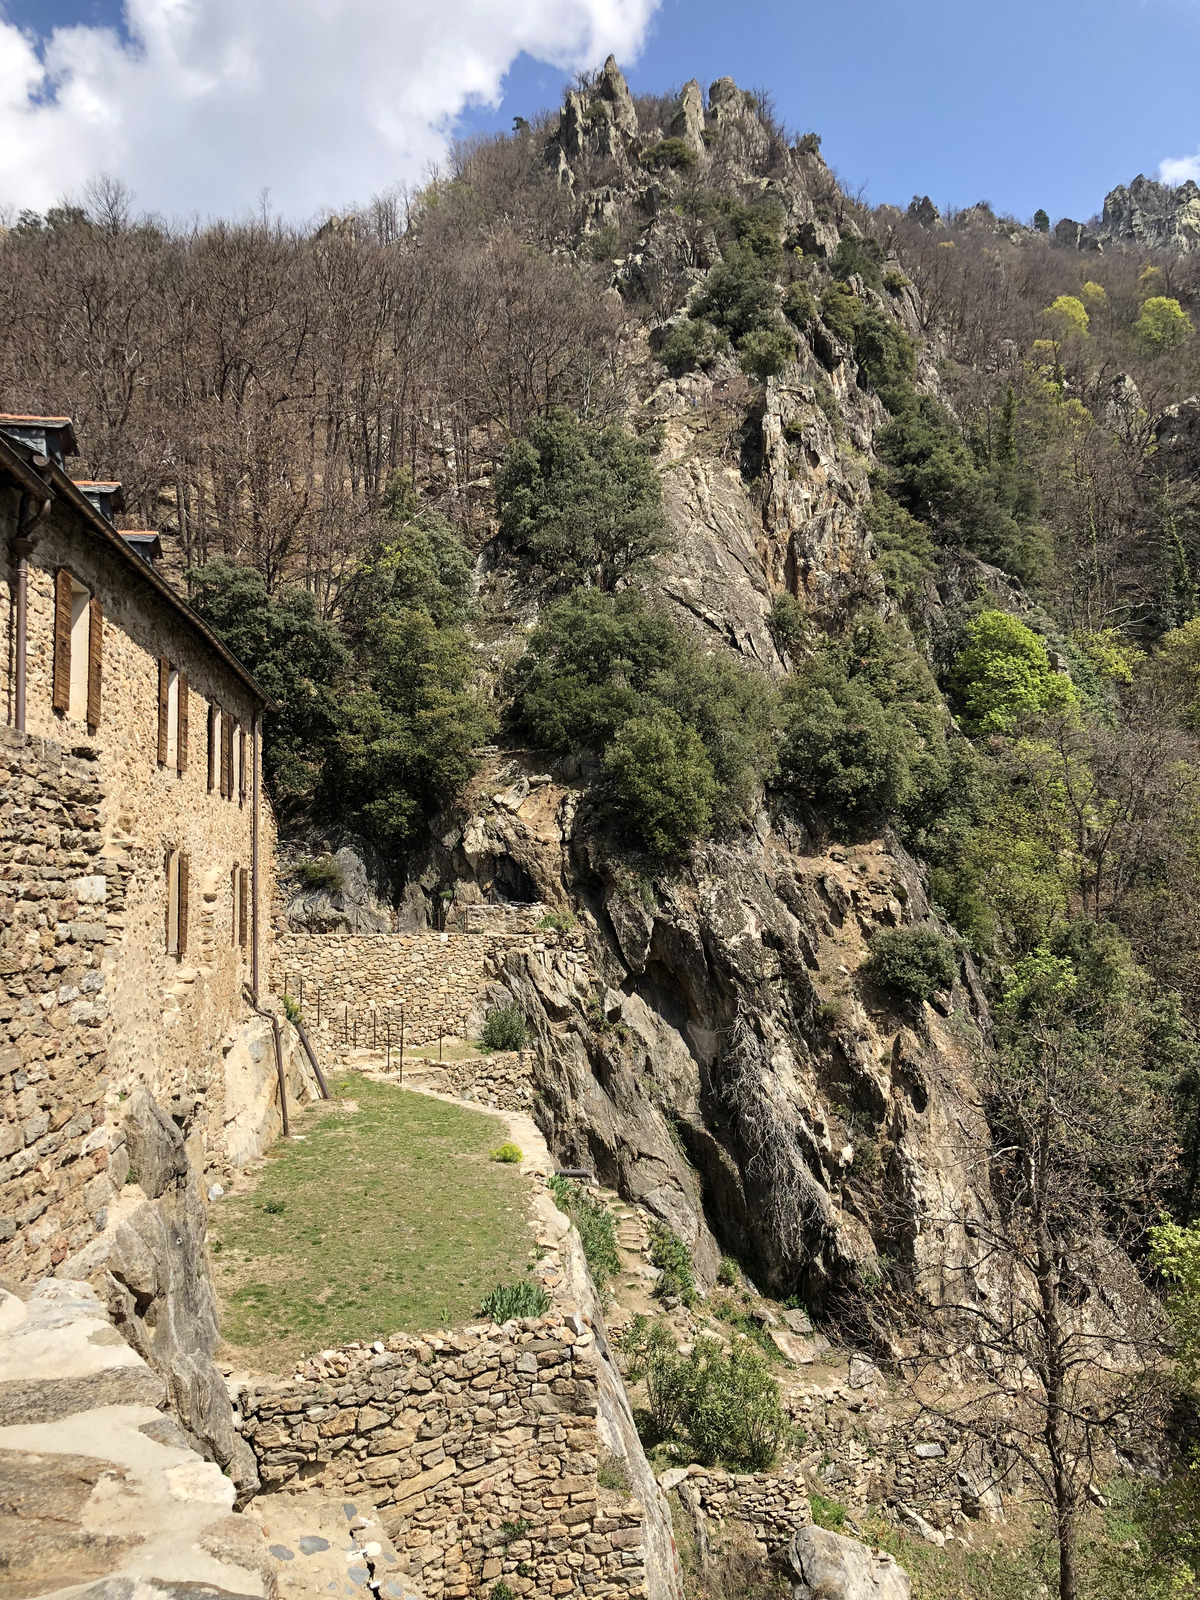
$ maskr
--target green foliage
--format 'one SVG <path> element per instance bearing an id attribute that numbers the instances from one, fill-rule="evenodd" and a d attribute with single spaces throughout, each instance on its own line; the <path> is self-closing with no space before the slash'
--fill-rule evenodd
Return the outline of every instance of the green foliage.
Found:
<path id="1" fill-rule="evenodd" d="M 286 1019 L 294 1025 L 303 1021 L 302 1009 L 298 1000 L 290 994 L 285 994 L 282 998 L 282 1006 Z"/>
<path id="2" fill-rule="evenodd" d="M 312 796 L 324 758 L 334 741 L 341 722 L 338 688 L 350 663 L 349 650 L 335 625 L 320 616 L 312 593 L 291 585 L 272 597 L 257 570 L 220 556 L 188 574 L 192 606 L 247 667 L 279 709 L 264 714 L 263 776 L 276 805 L 285 813 Z"/>
<path id="3" fill-rule="evenodd" d="M 497 1051 L 517 1051 L 526 1048 L 528 1041 L 528 1028 L 524 1017 L 519 1007 L 514 1003 L 490 1011 L 485 1020 L 481 1035 L 481 1042 L 485 1048 Z"/>
<path id="4" fill-rule="evenodd" d="M 883 274 L 883 286 L 890 294 L 895 295 L 902 293 L 904 289 L 911 287 L 911 282 L 902 272 L 892 269 Z"/>
<path id="5" fill-rule="evenodd" d="M 775 325 L 778 301 L 777 290 L 759 254 L 748 245 L 730 244 L 694 295 L 691 304 L 691 317 L 704 319 L 722 332 L 736 346 L 746 335 Z"/>
<path id="6" fill-rule="evenodd" d="M 803 644 L 808 635 L 810 624 L 809 615 L 796 597 L 785 591 L 774 596 L 769 620 L 772 630 L 785 650 L 794 651 Z"/>
<path id="7" fill-rule="evenodd" d="M 546 609 L 516 672 L 514 701 L 516 726 L 538 747 L 557 753 L 586 749 L 600 755 L 605 784 L 602 800 L 616 822 L 646 849 L 670 856 L 717 825 L 727 828 L 741 819 L 758 782 L 773 762 L 775 699 L 765 678 L 723 656 L 709 656 L 663 611 L 654 608 L 634 589 L 613 596 L 579 589 Z"/>
<path id="8" fill-rule="evenodd" d="M 608 1284 L 620 1271 L 615 1219 L 607 1207 L 579 1184 L 556 1175 L 549 1180 L 558 1208 L 570 1217 L 578 1230 L 591 1277 L 597 1289 L 602 1292 Z"/>
<path id="9" fill-rule="evenodd" d="M 688 318 L 673 326 L 660 348 L 659 357 L 672 377 L 679 377 L 697 369 L 709 371 L 721 356 L 727 354 L 731 347 L 727 336 L 706 320 L 694 318 Z"/>
<path id="10" fill-rule="evenodd" d="M 933 396 L 911 394 L 901 404 L 892 422 L 876 437 L 880 456 L 890 469 L 885 482 L 889 493 L 905 510 L 929 527 L 939 543 L 962 543 L 985 559 L 1026 580 L 1036 579 L 1049 557 L 1044 533 L 1033 520 L 1030 491 L 1015 450 L 997 451 L 994 459 L 979 462 L 944 407 Z"/>
<path id="11" fill-rule="evenodd" d="M 194 606 L 243 660 L 281 708 L 265 720 L 264 768 L 274 800 L 286 817 L 308 806 L 324 819 L 352 826 L 386 849 L 407 848 L 428 816 L 459 791 L 476 769 L 472 749 L 487 740 L 491 717 L 470 685 L 475 669 L 462 625 L 469 583 L 469 564 L 445 519 L 419 514 L 405 482 L 396 480 L 386 496 L 384 532 L 346 586 L 344 631 L 318 615 L 312 594 L 292 587 L 271 598 L 257 572 L 221 557 L 190 573 Z"/>
<path id="12" fill-rule="evenodd" d="M 1043 314 L 1059 338 L 1072 334 L 1082 335 L 1087 333 L 1090 320 L 1088 313 L 1080 299 L 1075 296 L 1060 294 Z"/>
<path id="13" fill-rule="evenodd" d="M 936 569 L 935 551 L 929 527 L 915 517 L 880 487 L 875 487 L 862 519 L 874 538 L 879 565 L 888 593 L 907 606 L 913 601 L 927 579 Z"/>
<path id="14" fill-rule="evenodd" d="M 838 247 L 830 264 L 831 275 L 836 279 L 846 279 L 857 274 L 868 287 L 878 290 L 882 284 L 881 266 L 884 259 L 883 249 L 876 240 L 868 237 L 862 238 L 849 234 L 844 234 L 839 241 Z"/>
<path id="15" fill-rule="evenodd" d="M 800 794 L 824 808 L 837 831 L 852 834 L 894 816 L 910 831 L 935 832 L 950 807 L 956 760 L 947 745 L 945 723 L 931 675 L 902 630 L 865 611 L 856 616 L 844 633 L 826 640 L 816 655 L 798 668 L 784 690 L 784 733 L 779 766 L 784 780 Z"/>
<path id="16" fill-rule="evenodd" d="M 843 1528 L 848 1514 L 845 1506 L 841 1503 L 816 1493 L 811 1493 L 809 1498 L 812 1520 L 817 1526 L 833 1532 L 838 1532 Z"/>
<path id="17" fill-rule="evenodd" d="M 651 1243 L 650 1256 L 652 1264 L 661 1270 L 655 1286 L 655 1294 L 662 1298 L 673 1296 L 690 1305 L 694 1303 L 696 1294 L 691 1253 L 688 1247 L 664 1224 L 658 1221 L 650 1221 L 649 1230 Z"/>
<path id="18" fill-rule="evenodd" d="M 1050 217 L 1044 209 L 1038 208 L 1035 212 L 1033 218 L 1033 225 L 1034 229 L 1044 234 L 1048 234 L 1050 230 Z"/>
<path id="19" fill-rule="evenodd" d="M 321 891 L 332 893 L 342 889 L 344 878 L 342 867 L 334 855 L 328 853 L 320 857 L 302 860 L 295 866 L 295 872 L 304 888 L 310 892 Z"/>
<path id="20" fill-rule="evenodd" d="M 602 770 L 614 808 L 632 828 L 635 842 L 652 854 L 664 857 L 684 855 L 693 841 L 711 832 L 713 809 L 719 791 L 713 769 L 699 735 L 671 709 L 663 706 L 648 716 L 633 716 L 621 726 L 604 752 Z"/>
<path id="21" fill-rule="evenodd" d="M 505 1581 L 501 1580 L 493 1585 L 490 1592 L 490 1600 L 518 1600 L 515 1591 Z"/>
<path id="22" fill-rule="evenodd" d="M 1069 677 L 1053 670 L 1044 642 L 1031 629 L 1008 613 L 992 609 L 981 612 L 967 627 L 968 643 L 955 659 L 951 680 L 962 699 L 966 716 L 980 733 L 1010 734 L 1032 722 L 1050 715 L 1070 715 L 1076 712 L 1080 700 Z"/>
<path id="23" fill-rule="evenodd" d="M 739 364 L 744 372 L 761 380 L 780 375 L 796 357 L 796 345 L 794 336 L 781 326 L 756 329 L 744 336 L 738 344 Z"/>
<path id="24" fill-rule="evenodd" d="M 917 927 L 881 930 L 872 940 L 868 968 L 873 979 L 902 998 L 915 1001 L 927 1000 L 936 992 L 950 987 L 957 973 L 959 957 L 954 944 L 934 929 Z"/>
<path id="25" fill-rule="evenodd" d="M 698 157 L 686 141 L 677 137 L 671 137 L 660 142 L 642 154 L 641 160 L 643 165 L 654 172 L 665 167 L 686 171 L 696 166 Z"/>
<path id="26" fill-rule="evenodd" d="M 518 1164 L 524 1159 L 522 1150 L 514 1143 L 506 1142 L 489 1152 L 489 1159 L 505 1164 Z"/>
<path id="27" fill-rule="evenodd" d="M 804 283 L 797 281 L 789 285 L 784 295 L 782 308 L 786 317 L 799 329 L 804 330 L 815 320 L 818 310 L 816 302 L 810 290 Z"/>
<path id="28" fill-rule="evenodd" d="M 515 1319 L 541 1317 L 550 1308 L 551 1298 L 545 1287 L 529 1278 L 515 1284 L 499 1285 L 484 1298 L 481 1308 L 482 1315 L 499 1324 Z"/>
<path id="29" fill-rule="evenodd" d="M 1134 334 L 1151 352 L 1158 353 L 1172 349 L 1192 332 L 1192 322 L 1176 299 L 1163 296 L 1151 296 L 1145 300 L 1133 327 Z"/>
<path id="30" fill-rule="evenodd" d="M 670 545 L 669 530 L 663 509 L 661 484 L 653 460 L 659 442 L 656 433 L 638 440 L 619 424 L 594 424 L 560 408 L 534 420 L 511 446 L 496 479 L 496 494 L 501 534 L 541 570 L 565 582 L 593 582 L 611 591 L 621 576 Z"/>
<path id="31" fill-rule="evenodd" d="M 476 667 L 464 629 L 455 624 L 440 626 L 423 606 L 396 605 L 363 627 L 358 654 L 362 662 L 360 681 L 342 698 L 342 726 L 323 769 L 315 797 L 321 814 L 349 821 L 386 849 L 401 850 L 412 844 L 427 819 L 463 788 L 477 769 L 476 747 L 487 742 L 494 728 L 491 713 L 472 685 Z"/>
<path id="32" fill-rule="evenodd" d="M 603 1450 L 599 1456 L 596 1475 L 598 1484 L 601 1488 L 628 1493 L 630 1489 L 630 1480 L 627 1466 L 623 1459 Z"/>
<path id="33" fill-rule="evenodd" d="M 1154 1265 L 1171 1286 L 1167 1303 L 1174 1330 L 1181 1376 L 1194 1387 L 1200 1377 L 1200 1221 L 1184 1226 L 1165 1219 L 1161 1224 L 1150 1230 L 1151 1258 Z"/>
<path id="34" fill-rule="evenodd" d="M 916 375 L 916 353 L 914 343 L 895 320 L 863 302 L 843 282 L 833 281 L 826 287 L 821 300 L 821 318 L 830 330 L 852 347 L 862 378 L 879 396 L 890 412 L 901 412 L 910 402 L 913 394 L 912 385 Z"/>
<path id="35" fill-rule="evenodd" d="M 561 932 L 568 932 L 576 927 L 576 919 L 571 912 L 552 912 L 541 917 L 536 925 L 539 930 Z"/>
<path id="36" fill-rule="evenodd" d="M 731 1258 L 727 1256 L 722 1258 L 718 1271 L 717 1280 L 721 1285 L 731 1288 L 737 1287 L 740 1281 L 740 1270 L 736 1262 Z"/>
<path id="37" fill-rule="evenodd" d="M 662 1321 L 637 1314 L 617 1342 L 632 1382 L 645 1380 L 649 1405 L 652 1442 L 684 1437 L 695 1459 L 709 1466 L 721 1462 L 734 1469 L 762 1471 L 773 1465 L 793 1433 L 780 1399 L 779 1386 L 761 1352 L 748 1341 L 737 1341 L 727 1353 L 712 1336 L 701 1335 L 689 1356 L 680 1356 L 671 1332 Z"/>

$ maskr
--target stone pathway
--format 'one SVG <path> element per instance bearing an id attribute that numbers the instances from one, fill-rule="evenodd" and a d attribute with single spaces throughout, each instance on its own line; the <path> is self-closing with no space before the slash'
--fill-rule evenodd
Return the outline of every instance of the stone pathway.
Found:
<path id="1" fill-rule="evenodd" d="M 234 1596 L 268 1597 L 273 1593 L 270 1557 L 256 1523 L 234 1512 L 235 1487 L 214 1463 L 203 1460 L 167 1413 L 165 1384 L 116 1332 L 96 1291 L 81 1281 L 46 1279 L 34 1288 L 27 1302 L 0 1290 L 0 1592 L 12 1600 L 44 1595 L 85 1595 L 90 1600 L 127 1600 L 136 1587 L 139 1600 L 150 1600 L 165 1585 L 181 1600 L 212 1585 Z"/>
<path id="2" fill-rule="evenodd" d="M 247 1508 L 247 1515 L 258 1524 L 271 1559 L 278 1600 L 297 1600 L 301 1596 L 328 1596 L 330 1600 L 377 1594 L 384 1600 L 422 1600 L 411 1580 L 397 1571 L 398 1553 L 383 1527 L 375 1507 L 360 1499 L 332 1501 L 322 1493 L 310 1491 L 258 1496 Z M 378 1590 L 366 1587 L 377 1582 Z"/>

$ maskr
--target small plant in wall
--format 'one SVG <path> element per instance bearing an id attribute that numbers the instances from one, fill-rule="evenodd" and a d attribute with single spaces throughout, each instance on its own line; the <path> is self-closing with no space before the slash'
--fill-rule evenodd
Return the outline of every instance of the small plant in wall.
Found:
<path id="1" fill-rule="evenodd" d="M 505 1143 L 489 1152 L 490 1159 L 497 1162 L 508 1164 L 517 1164 L 523 1160 L 523 1153 L 517 1145 L 511 1141 Z"/>

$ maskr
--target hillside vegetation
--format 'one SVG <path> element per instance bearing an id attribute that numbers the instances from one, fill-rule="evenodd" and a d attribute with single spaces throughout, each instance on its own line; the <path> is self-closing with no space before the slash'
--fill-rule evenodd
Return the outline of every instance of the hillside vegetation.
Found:
<path id="1" fill-rule="evenodd" d="M 1099 1460 L 1150 1461 L 1183 1415 L 1161 1323 L 1114 1311 L 1101 1335 L 1079 1309 L 1115 1258 L 1132 1264 L 1131 1306 L 1183 1269 L 1200 1179 L 1200 747 L 1200 254 L 1125 245 L 1087 251 L 978 207 L 944 220 L 926 203 L 869 211 L 843 195 L 812 134 L 795 137 L 727 79 L 696 96 L 632 99 L 612 63 L 538 124 L 458 148 L 445 174 L 416 196 L 303 231 L 266 220 L 179 230 L 137 215 L 113 185 L 0 235 L 0 399 L 6 409 L 72 412 L 92 477 L 121 477 L 138 518 L 168 530 L 189 594 L 281 704 L 268 727 L 267 780 L 286 827 L 350 829 L 383 849 L 402 877 L 474 776 L 489 740 L 530 750 L 578 784 L 585 837 L 648 899 L 688 879 L 704 846 L 749 851 L 767 813 L 799 818 L 812 849 L 881 837 L 916 860 L 931 914 L 877 936 L 866 971 L 908 1027 L 962 980 L 986 1042 L 976 1093 L 993 1142 L 986 1243 L 1009 1313 L 973 1302 L 971 1338 L 922 1301 L 883 1202 L 868 1215 L 881 1265 L 843 1285 L 871 1332 L 926 1323 L 919 1349 L 979 1361 L 1000 1398 L 960 1424 L 1016 1453 L 1051 1516 L 1063 1600 L 1080 1592 L 1073 1552 Z M 761 517 L 764 550 L 791 484 L 830 492 L 845 539 L 812 584 L 787 560 L 772 568 L 767 666 L 676 580 L 690 540 L 663 489 L 687 426 L 694 458 L 731 475 Z M 1164 1539 L 1139 1567 L 1140 1594 L 1192 1591 L 1185 1558 Z M 1166 1214 L 1183 1230 L 1166 1257 L 1153 1232 Z"/>

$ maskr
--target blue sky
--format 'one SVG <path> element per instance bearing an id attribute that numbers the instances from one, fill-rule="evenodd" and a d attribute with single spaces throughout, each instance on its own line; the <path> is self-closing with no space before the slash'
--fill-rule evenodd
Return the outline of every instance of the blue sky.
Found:
<path id="1" fill-rule="evenodd" d="M 1141 172 L 1154 177 L 1162 161 L 1194 156 L 1200 143 L 1200 2 L 1187 0 L 1012 0 L 986 5 L 972 0 L 740 0 L 736 6 L 711 0 L 664 0 L 639 61 L 626 72 L 634 91 L 657 92 L 695 76 L 704 87 L 726 73 L 744 87 L 767 87 L 788 126 L 822 135 L 824 155 L 852 191 L 865 183 L 870 201 L 906 204 L 914 193 L 929 193 L 936 203 L 970 204 L 982 199 L 1024 218 L 1041 206 L 1054 216 L 1086 217 L 1099 210 L 1107 190 Z M 524 57 L 512 70 L 500 112 L 467 114 L 467 126 L 510 127 L 512 115 L 552 102 L 563 77 Z"/>
<path id="2" fill-rule="evenodd" d="M 1171 161 L 1175 178 L 1199 171 L 1200 93 L 1200 0 L 1008 0 L 1002 5 L 956 0 L 745 0 L 735 6 L 705 0 L 369 0 L 194 0 L 188 9 L 159 0 L 131 0 L 143 19 L 195 13 L 203 22 L 158 56 L 138 37 L 114 55 L 100 34 L 88 34 L 93 83 L 115 84 L 107 117 L 92 123 L 86 94 L 69 116 L 42 118 L 35 135 L 32 108 L 54 94 L 43 85 L 0 131 L 12 157 L 7 173 L 0 153 L 0 206 L 38 203 L 86 149 L 161 209 L 168 194 L 184 209 L 233 212 L 267 187 L 286 212 L 336 207 L 365 195 L 346 192 L 357 170 L 375 188 L 389 172 L 411 179 L 447 130 L 508 128 L 512 119 L 558 102 L 567 64 L 593 45 L 617 44 L 633 89 L 655 90 L 729 74 L 745 87 L 766 87 L 789 126 L 822 135 L 824 155 L 852 191 L 864 185 L 867 199 L 905 204 L 915 192 L 961 206 L 982 199 L 1025 218 L 1041 205 L 1054 217 L 1091 215 L 1111 186 Z M 259 126 L 246 106 L 215 102 L 173 131 L 174 108 L 195 91 L 180 78 L 193 44 L 199 58 L 216 62 L 225 36 L 237 32 L 236 51 L 261 74 Z M 122 0 L 0 0 L 0 46 L 18 44 L 12 24 L 45 40 L 56 26 L 122 27 Z M 327 60 L 330 121 L 318 128 L 310 64 Z M 375 86 L 360 90 L 363 65 L 342 42 L 357 35 L 381 41 L 369 64 Z M 301 18 L 312 56 L 289 62 L 290 30 L 277 27 L 281 16 Z M 477 62 L 455 74 L 453 56 L 470 54 L 481 31 L 490 34 Z M 471 107 L 480 94 L 504 77 L 499 109 Z M 387 137 L 373 159 L 357 159 L 383 126 Z M 160 130 L 162 151 L 157 169 L 150 149 Z M 394 26 L 392 55 L 378 28 Z M 340 121 L 346 124 L 346 149 L 336 150 Z M 420 38 L 406 73 L 406 42 Z"/>

